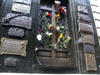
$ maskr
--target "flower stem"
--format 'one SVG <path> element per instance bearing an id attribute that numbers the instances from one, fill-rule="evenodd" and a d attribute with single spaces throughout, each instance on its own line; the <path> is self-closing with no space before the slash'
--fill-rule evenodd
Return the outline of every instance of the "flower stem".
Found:
<path id="1" fill-rule="evenodd" d="M 46 16 L 46 13 L 42 18 L 43 21 Z"/>
<path id="2" fill-rule="evenodd" d="M 38 60 L 39 65 L 41 65 L 41 64 L 38 58 L 37 57 L 37 50 L 35 50 L 35 55 L 37 62 Z"/>

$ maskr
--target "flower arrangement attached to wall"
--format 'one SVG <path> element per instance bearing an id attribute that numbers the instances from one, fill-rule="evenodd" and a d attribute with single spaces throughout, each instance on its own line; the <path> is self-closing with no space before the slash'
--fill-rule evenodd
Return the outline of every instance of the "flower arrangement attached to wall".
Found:
<path id="1" fill-rule="evenodd" d="M 65 18 L 60 18 L 63 16 L 61 14 L 65 15 L 66 13 L 66 8 L 64 6 L 60 6 L 61 2 L 59 1 L 54 1 L 55 5 L 55 8 L 57 11 L 54 17 L 55 17 L 55 19 L 56 23 L 54 24 L 49 24 L 42 26 L 38 34 L 37 35 L 37 39 L 40 43 L 42 40 L 46 40 L 46 41 L 42 43 L 46 43 L 46 46 L 44 47 L 48 48 L 52 48 L 56 50 L 57 48 L 59 51 L 59 48 L 66 49 L 68 48 L 67 45 L 71 40 L 71 36 L 70 38 L 69 36 L 64 33 L 66 33 L 65 28 L 66 30 L 65 26 L 60 24 L 59 26 L 57 23 L 60 23 L 60 20 Z M 43 16 L 42 14 L 43 18 L 42 16 L 41 21 L 46 19 L 45 18 L 49 19 L 47 18 L 52 16 L 51 15 L 51 14 L 48 10 Z M 56 42 L 54 43 L 53 44 L 52 39 L 53 31 L 57 32 L 56 33 L 55 37 L 56 35 L 56 40 L 55 38 Z M 36 53 L 38 49 L 39 48 L 35 48 L 35 55 Z M 38 59 L 36 60 L 39 62 L 40 66 L 41 64 Z"/>

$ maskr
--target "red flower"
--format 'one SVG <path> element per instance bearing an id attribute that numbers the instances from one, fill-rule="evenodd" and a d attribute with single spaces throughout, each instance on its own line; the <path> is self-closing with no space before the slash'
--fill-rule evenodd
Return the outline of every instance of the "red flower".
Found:
<path id="1" fill-rule="evenodd" d="M 43 32 L 43 29 L 41 29 L 41 32 Z"/>
<path id="2" fill-rule="evenodd" d="M 65 9 L 61 6 L 58 8 L 59 13 L 66 13 Z"/>
<path id="3" fill-rule="evenodd" d="M 51 16 L 51 15 L 48 11 L 46 14 L 47 16 Z"/>
<path id="4" fill-rule="evenodd" d="M 65 13 L 65 11 L 66 10 L 62 9 L 62 12 Z"/>
<path id="5" fill-rule="evenodd" d="M 51 16 L 50 12 L 49 14 L 48 12 L 48 16 Z"/>
<path id="6" fill-rule="evenodd" d="M 60 36 L 60 34 L 57 35 Z"/>

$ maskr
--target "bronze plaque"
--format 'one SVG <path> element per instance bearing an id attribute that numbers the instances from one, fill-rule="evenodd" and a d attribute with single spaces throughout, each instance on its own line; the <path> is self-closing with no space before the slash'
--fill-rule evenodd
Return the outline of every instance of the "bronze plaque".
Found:
<path id="1" fill-rule="evenodd" d="M 82 21 L 91 22 L 91 20 L 90 16 L 85 14 L 79 13 L 78 14 L 78 19 Z"/>
<path id="2" fill-rule="evenodd" d="M 78 6 L 78 11 L 84 13 L 88 14 L 88 8 L 85 6 Z"/>
<path id="3" fill-rule="evenodd" d="M 91 34 L 81 33 L 81 43 L 94 44 L 92 45 L 96 44 L 94 42 L 94 35 Z"/>
<path id="4" fill-rule="evenodd" d="M 92 25 L 86 23 L 80 22 L 79 23 L 79 32 L 83 31 L 82 32 L 90 33 L 94 33 L 93 30 L 93 29 Z"/>
<path id="5" fill-rule="evenodd" d="M 24 35 L 24 29 L 18 28 L 10 28 L 8 32 L 8 35 L 12 36 L 23 37 Z"/>
<path id="6" fill-rule="evenodd" d="M 84 52 L 86 53 L 95 54 L 94 45 L 92 45 L 84 44 Z"/>
<path id="7" fill-rule="evenodd" d="M 31 5 L 31 0 L 14 0 L 14 2 L 22 3 Z"/>
<path id="8" fill-rule="evenodd" d="M 9 67 L 16 66 L 17 60 L 18 59 L 12 58 L 5 58 L 4 63 L 5 66 L 11 66 Z"/>
<path id="9" fill-rule="evenodd" d="M 89 71 L 97 71 L 97 67 L 96 63 L 95 54 L 89 54 L 85 53 L 86 65 L 86 70 Z"/>
<path id="10" fill-rule="evenodd" d="M 12 10 L 12 11 L 24 13 L 29 13 L 30 15 L 30 6 L 28 5 L 17 3 L 13 3 Z"/>
<path id="11" fill-rule="evenodd" d="M 4 37 L 2 38 L 1 39 L 1 48 L 0 52 L 1 56 L 3 54 L 8 54 L 17 55 L 26 56 L 26 46 L 28 42 L 27 40 L 18 40 L 8 39 Z"/>

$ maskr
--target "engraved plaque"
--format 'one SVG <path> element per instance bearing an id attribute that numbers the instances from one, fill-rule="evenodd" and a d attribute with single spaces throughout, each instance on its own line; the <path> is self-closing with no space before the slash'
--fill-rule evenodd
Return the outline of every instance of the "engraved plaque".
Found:
<path id="1" fill-rule="evenodd" d="M 94 35 L 91 34 L 81 33 L 81 43 L 94 44 L 92 45 L 96 44 L 94 42 Z"/>
<path id="2" fill-rule="evenodd" d="M 94 33 L 93 30 L 93 29 L 92 25 L 86 23 L 80 22 L 79 23 L 79 32 L 82 31 L 83 32 L 90 33 Z"/>
<path id="3" fill-rule="evenodd" d="M 86 6 L 78 6 L 78 11 L 84 13 L 88 14 L 88 10 Z"/>
<path id="4" fill-rule="evenodd" d="M 8 32 L 8 35 L 12 36 L 23 37 L 24 35 L 24 30 L 20 28 L 10 28 Z"/>
<path id="5" fill-rule="evenodd" d="M 78 13 L 78 19 L 82 21 L 91 22 L 91 17 L 90 19 L 89 15 L 84 14 L 80 13 Z"/>
<path id="6" fill-rule="evenodd" d="M 5 58 L 4 63 L 5 66 L 11 66 L 9 67 L 16 66 L 17 60 L 18 59 L 12 58 Z"/>
<path id="7" fill-rule="evenodd" d="M 6 22 L 3 22 L 3 25 L 8 26 L 15 26 L 24 28 L 29 29 L 31 29 L 32 17 L 24 16 L 18 16 L 16 17 L 15 17 L 10 20 Z"/>
<path id="8" fill-rule="evenodd" d="M 14 0 L 14 2 L 17 2 L 27 4 L 31 5 L 31 0 Z"/>
<path id="9" fill-rule="evenodd" d="M 95 56 L 95 54 L 87 54 L 85 53 L 86 65 L 86 70 L 89 71 L 97 71 L 96 61 Z"/>
<path id="10" fill-rule="evenodd" d="M 5 17 L 4 16 L 3 20 L 6 19 L 12 18 L 17 16 L 21 14 L 20 13 L 16 13 L 10 12 L 11 13 L 7 13 Z"/>
<path id="11" fill-rule="evenodd" d="M 8 54 L 17 55 L 26 56 L 26 46 L 28 42 L 27 40 L 19 40 L 7 39 L 4 37 L 2 38 L 1 39 L 1 48 L 0 52 L 1 56 L 3 54 Z"/>
<path id="12" fill-rule="evenodd" d="M 94 46 L 95 45 L 92 45 L 84 44 L 84 52 L 87 53 L 93 53 L 91 54 L 95 53 Z"/>
<path id="13" fill-rule="evenodd" d="M 20 17 L 13 18 L 10 22 L 11 25 L 21 27 L 29 29 L 31 29 L 32 18 L 31 17 L 23 16 L 18 16 Z"/>
<path id="14" fill-rule="evenodd" d="M 30 7 L 31 6 L 22 4 L 16 3 L 14 3 L 12 7 L 12 11 L 24 13 L 30 13 Z"/>

